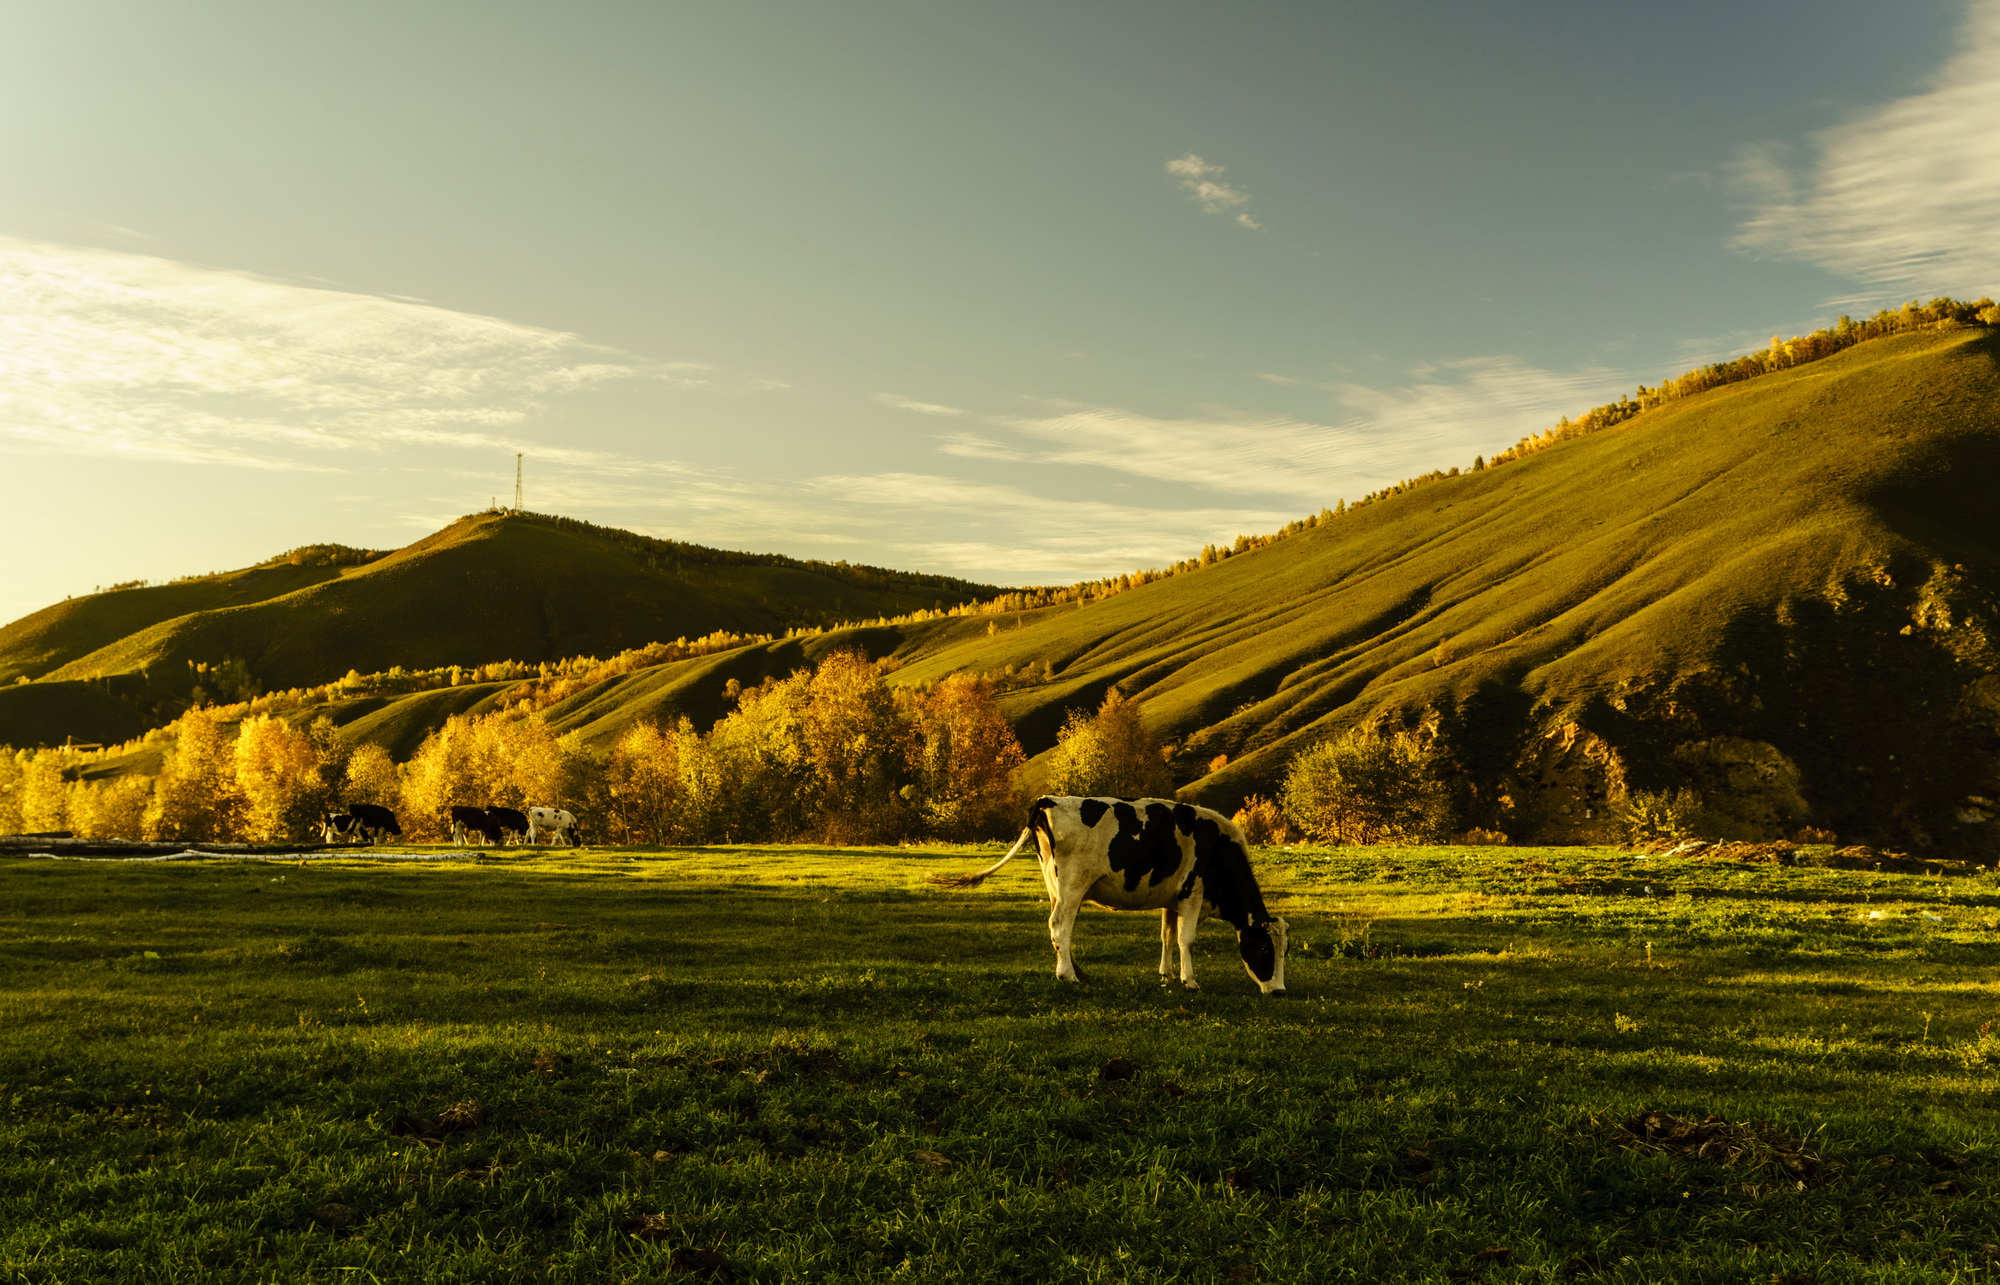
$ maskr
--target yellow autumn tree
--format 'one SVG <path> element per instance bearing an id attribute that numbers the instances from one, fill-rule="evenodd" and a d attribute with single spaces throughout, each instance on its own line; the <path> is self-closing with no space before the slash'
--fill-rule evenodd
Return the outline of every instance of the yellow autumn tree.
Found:
<path id="1" fill-rule="evenodd" d="M 343 787 L 339 793 L 339 801 L 343 806 L 350 802 L 396 807 L 400 803 L 401 779 L 398 767 L 384 748 L 372 743 L 361 743 L 349 754 L 345 765 Z"/>
<path id="2" fill-rule="evenodd" d="M 1014 827 L 1020 801 L 1014 778 L 1026 760 L 1020 744 L 995 701 L 993 680 L 982 675 L 958 674 L 904 695 L 903 708 L 912 732 L 907 747 L 908 767 L 923 831 L 941 838 L 969 840 L 991 837 Z"/>
<path id="3" fill-rule="evenodd" d="M 424 841 L 442 841 L 449 833 L 448 809 L 453 806 L 565 807 L 574 788 L 573 778 L 581 768 L 576 751 L 558 739 L 542 718 L 498 712 L 481 717 L 452 716 L 419 747 L 401 772 L 399 819 L 407 832 Z"/>
<path id="4" fill-rule="evenodd" d="M 615 743 L 605 770 L 606 829 L 619 843 L 662 844 L 675 842 L 682 825 L 681 739 L 678 728 L 663 728 L 651 722 L 641 722 L 628 729 Z"/>
<path id="5" fill-rule="evenodd" d="M 20 828 L 23 833 L 40 833 L 59 832 L 70 828 L 68 809 L 68 784 L 64 775 L 67 756 L 56 750 L 29 751 L 21 761 L 21 775 L 19 788 L 21 817 Z"/>
<path id="6" fill-rule="evenodd" d="M 0 834 L 17 834 L 23 832 L 22 782 L 24 773 L 25 758 L 30 751 L 16 751 L 12 747 L 0 746 Z"/>
<path id="7" fill-rule="evenodd" d="M 187 711 L 171 727 L 173 742 L 167 752 L 143 821 L 147 837 L 195 842 L 225 840 L 236 831 L 243 801 L 236 789 L 233 748 L 220 714 L 212 707 L 200 707 Z"/>
<path id="8" fill-rule="evenodd" d="M 1138 707 L 1113 686 L 1093 716 L 1074 710 L 1059 734 L 1058 743 L 1048 760 L 1047 787 L 1050 794 L 1122 797 L 1153 797 L 1170 795 L 1173 779 L 1157 742 L 1145 725 Z"/>
<path id="9" fill-rule="evenodd" d="M 100 840 L 140 838 L 144 832 L 144 817 L 153 792 L 153 779 L 142 775 L 128 774 L 100 782 L 84 780 L 71 783 L 69 790 L 69 826 L 79 838 Z"/>
<path id="10" fill-rule="evenodd" d="M 910 829 L 910 811 L 899 798 L 907 732 L 879 668 L 859 652 L 842 650 L 828 654 L 810 676 L 801 726 L 810 792 L 806 799 L 809 836 L 830 843 L 881 843 L 899 838 Z"/>
<path id="11" fill-rule="evenodd" d="M 332 795 L 322 771 L 322 756 L 308 733 L 271 714 L 256 714 L 241 722 L 233 752 L 236 787 L 243 800 L 243 836 L 253 841 L 280 843 L 304 838 L 315 821 L 326 811 Z"/>

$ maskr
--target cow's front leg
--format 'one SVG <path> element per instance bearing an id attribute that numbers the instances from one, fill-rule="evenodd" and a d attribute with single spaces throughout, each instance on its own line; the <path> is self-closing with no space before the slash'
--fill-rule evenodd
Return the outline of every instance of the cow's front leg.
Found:
<path id="1" fill-rule="evenodd" d="M 1158 972 L 1162 985 L 1166 985 L 1172 978 L 1172 954 L 1177 938 L 1177 913 L 1175 908 L 1170 905 L 1162 909 L 1161 936 L 1161 952 L 1158 968 Z"/>
<path id="2" fill-rule="evenodd" d="M 1059 895 L 1053 904 L 1049 920 L 1050 935 L 1056 957 L 1055 976 L 1060 979 L 1075 982 L 1082 980 L 1076 965 L 1072 944 L 1073 928 L 1082 900 L 1081 895 Z"/>
<path id="3" fill-rule="evenodd" d="M 1177 937 L 1180 955 L 1180 979 L 1185 989 L 1198 990 L 1199 985 L 1195 978 L 1192 960 L 1193 947 L 1198 930 L 1200 917 L 1197 909 L 1190 907 L 1178 916 Z"/>

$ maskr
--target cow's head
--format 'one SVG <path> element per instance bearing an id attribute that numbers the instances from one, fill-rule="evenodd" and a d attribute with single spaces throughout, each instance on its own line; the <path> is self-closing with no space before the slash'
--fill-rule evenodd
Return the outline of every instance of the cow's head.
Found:
<path id="1" fill-rule="evenodd" d="M 1239 948 L 1246 969 L 1265 995 L 1281 994 L 1285 991 L 1284 970 L 1287 947 L 1287 922 L 1281 918 L 1274 918 L 1263 924 L 1253 924 L 1238 932 Z"/>

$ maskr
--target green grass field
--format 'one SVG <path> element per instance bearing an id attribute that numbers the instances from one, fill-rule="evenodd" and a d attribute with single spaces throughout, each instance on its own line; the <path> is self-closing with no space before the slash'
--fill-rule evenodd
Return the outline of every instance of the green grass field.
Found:
<path id="1" fill-rule="evenodd" d="M 1995 1163 L 2000 880 L 1642 858 L 1605 849 L 1358 849 L 1264 853 L 1260 867 L 1274 903 L 1294 923 L 1288 998 L 1260 1000 L 1219 924 L 1204 930 L 1198 994 L 1158 986 L 1156 919 L 1086 912 L 1077 934 L 1090 985 L 1068 989 L 1051 977 L 1039 877 L 1021 862 L 978 891 L 937 890 L 924 878 L 984 864 L 985 850 L 739 849 L 457 853 L 444 863 L 0 861 L 0 1281 L 1447 1281 L 1982 1281 L 2000 1265 Z M 1620 1125 L 1650 1110 L 1702 1126 L 1690 1136 L 1657 1119 L 1647 1146 Z"/>

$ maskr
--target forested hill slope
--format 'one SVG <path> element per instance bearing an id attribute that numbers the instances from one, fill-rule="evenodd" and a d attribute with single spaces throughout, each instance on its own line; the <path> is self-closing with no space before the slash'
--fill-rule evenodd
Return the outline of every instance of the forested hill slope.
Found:
<path id="1" fill-rule="evenodd" d="M 124 589 L 59 604 L 0 631 L 0 659 L 11 665 L 10 675 L 70 686 L 82 703 L 85 684 L 164 709 L 201 679 L 192 666 L 229 663 L 221 690 L 210 676 L 210 695 L 229 696 L 228 682 L 270 690 L 324 683 L 347 673 L 606 655 L 650 642 L 715 633 L 782 633 L 789 628 L 955 605 L 998 591 L 946 577 L 707 549 L 540 515 L 489 513 L 466 518 L 403 549 L 349 567 L 266 567 L 157 588 Z M 8 725 L 7 689 L 0 689 L 0 742 L 31 743 L 48 739 Z"/>
<path id="2" fill-rule="evenodd" d="M 2000 687 L 1993 646 L 2000 567 L 2000 358 L 1993 329 L 1965 328 L 1873 340 L 1823 361 L 1713 390 L 1502 466 L 1429 483 L 1224 562 L 1089 603 L 846 634 L 845 640 L 903 661 L 894 681 L 914 683 L 956 671 L 1035 673 L 1002 697 L 1031 754 L 1048 749 L 1067 710 L 1090 707 L 1116 682 L 1174 746 L 1184 795 L 1227 807 L 1274 786 L 1297 749 L 1358 723 L 1431 724 L 1457 764 L 1473 820 L 1517 834 L 1579 838 L 1602 827 L 1608 804 L 1631 790 L 1696 786 L 1730 801 L 1746 831 L 1785 834 L 1805 824 L 1908 841 L 1949 835 L 1984 813 L 1967 796 L 2000 798 Z M 615 679 L 552 710 L 562 725 L 601 745 L 634 717 L 718 716 L 726 677 L 748 683 L 844 640 L 836 635 L 701 658 Z"/>

